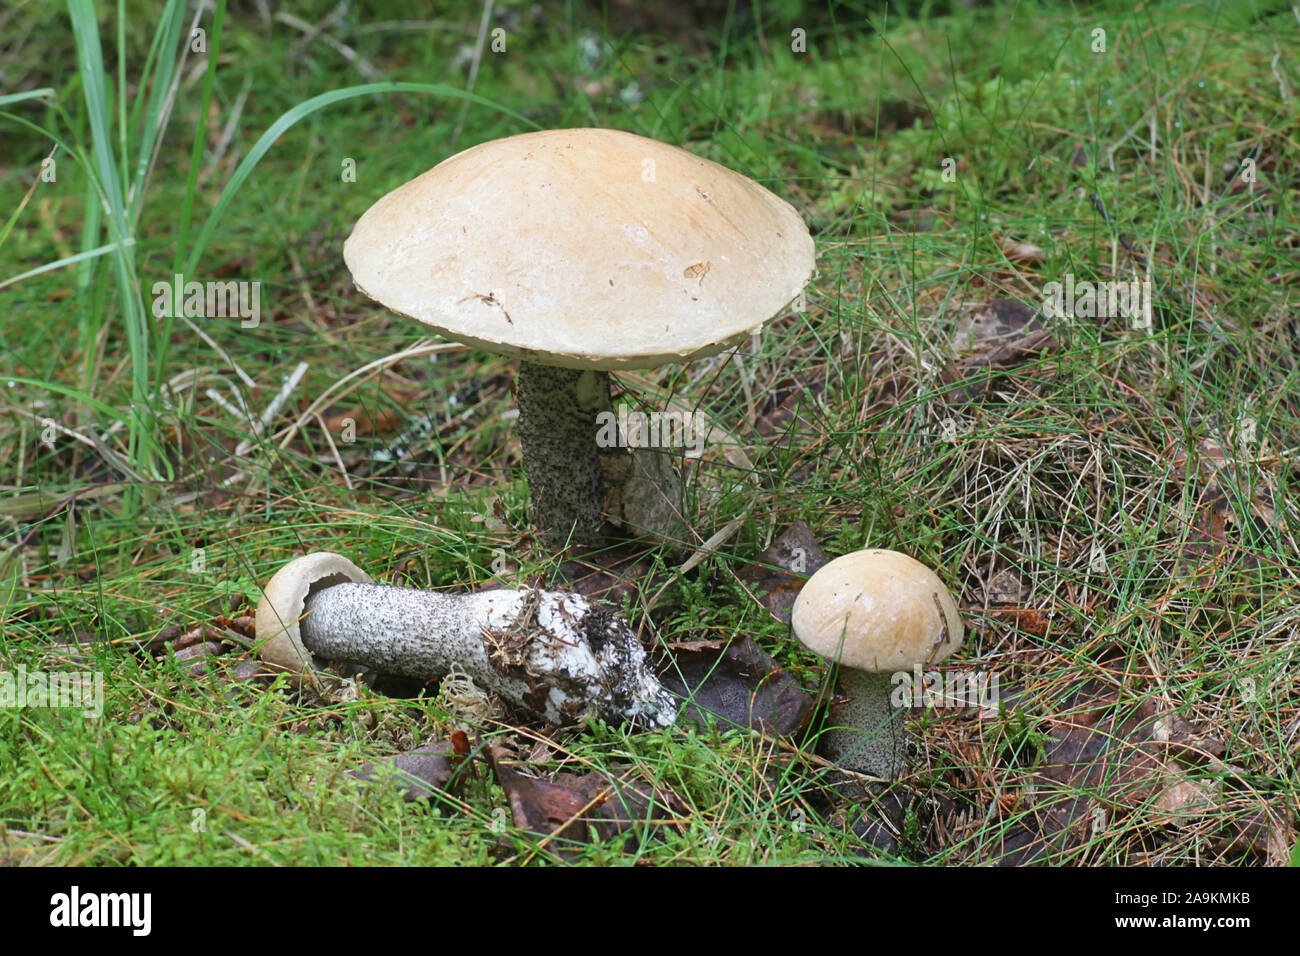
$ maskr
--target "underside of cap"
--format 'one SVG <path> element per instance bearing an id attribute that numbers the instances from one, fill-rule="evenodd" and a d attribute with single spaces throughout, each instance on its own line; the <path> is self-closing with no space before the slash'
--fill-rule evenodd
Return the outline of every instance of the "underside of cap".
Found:
<path id="1" fill-rule="evenodd" d="M 706 356 L 735 345 L 796 299 L 814 271 L 814 246 L 806 226 L 792 206 L 748 178 L 677 147 L 616 130 L 578 129 L 530 133 L 484 143 L 458 154 L 381 198 L 361 217 L 344 247 L 344 258 L 359 289 L 392 310 L 421 321 L 448 338 L 495 352 L 572 368 L 644 368 Z"/>
<path id="2" fill-rule="evenodd" d="M 317 668 L 317 663 L 302 642 L 299 624 L 304 613 L 306 600 L 315 590 L 342 582 L 369 583 L 373 579 L 347 558 L 333 552 L 313 552 L 294 559 L 278 570 L 265 587 L 255 615 L 255 631 L 259 644 L 258 654 L 261 659 L 295 673 L 308 673 Z"/>

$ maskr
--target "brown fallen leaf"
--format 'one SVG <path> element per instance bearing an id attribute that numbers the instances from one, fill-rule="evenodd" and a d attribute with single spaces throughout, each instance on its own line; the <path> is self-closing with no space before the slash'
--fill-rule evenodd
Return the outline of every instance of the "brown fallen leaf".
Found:
<path id="1" fill-rule="evenodd" d="M 515 825 L 523 830 L 562 838 L 563 842 L 585 843 L 610 840 L 631 831 L 637 823 L 649 820 L 670 821 L 685 815 L 689 809 L 675 794 L 655 787 L 643 780 L 631 780 L 595 772 L 581 776 L 560 772 L 550 780 L 528 776 L 504 761 L 509 755 L 503 746 L 493 744 L 487 749 L 488 757 L 507 796 Z"/>
<path id="2" fill-rule="evenodd" d="M 1037 265 L 1042 263 L 1046 257 L 1042 248 L 1030 243 L 1016 241 L 1009 239 L 1004 239 L 998 244 L 1001 250 L 1010 262 L 1014 264 Z"/>
<path id="3" fill-rule="evenodd" d="M 167 644 L 174 641 L 186 632 L 185 625 L 173 624 L 161 629 L 151 638 L 139 646 L 140 650 L 150 654 L 156 654 Z"/>
<path id="4" fill-rule="evenodd" d="M 1271 444 L 1266 434 L 1255 434 L 1255 423 L 1250 423 L 1249 430 L 1235 437 L 1244 444 L 1248 434 L 1252 440 L 1251 462 L 1245 461 L 1221 442 L 1209 438 L 1199 441 L 1190 455 L 1184 448 L 1175 452 L 1172 464 L 1179 468 L 1186 467 L 1190 456 L 1203 483 L 1194 505 L 1185 543 L 1179 549 L 1179 573 L 1197 573 L 1213 567 L 1222 570 L 1232 567 L 1258 568 L 1259 558 L 1237 544 L 1244 538 L 1243 529 L 1250 528 L 1254 534 L 1265 537 L 1286 531 L 1285 510 L 1276 507 L 1277 480 L 1269 461 Z"/>
<path id="5" fill-rule="evenodd" d="M 1239 568 L 1253 569 L 1258 567 L 1259 559 L 1237 544 L 1240 536 L 1235 527 L 1239 520 L 1229 496 L 1217 483 L 1211 482 L 1202 492 L 1196 506 L 1196 516 L 1187 532 L 1186 540 L 1179 548 L 1177 568 L 1179 574 L 1200 574 Z"/>
<path id="6" fill-rule="evenodd" d="M 357 406 L 332 414 L 325 419 L 327 430 L 333 435 L 337 436 L 350 426 L 356 436 L 365 437 L 392 433 L 400 428 L 403 420 L 397 411 L 392 409 L 380 409 L 372 411 L 363 407 Z"/>
<path id="7" fill-rule="evenodd" d="M 363 782 L 384 782 L 395 788 L 406 802 L 428 799 L 446 788 L 460 760 L 453 741 L 440 741 L 408 752 L 391 756 L 378 761 L 368 762 L 355 771 L 350 774 Z M 388 773 L 386 768 L 393 768 L 394 772 Z"/>
<path id="8" fill-rule="evenodd" d="M 861 856 L 877 857 L 883 854 L 892 856 L 900 853 L 900 835 L 904 832 L 909 815 L 920 818 L 924 813 L 923 802 L 918 795 L 903 788 L 891 788 L 874 795 L 870 802 L 852 802 L 841 812 L 832 817 L 833 823 L 840 816 L 863 845 L 856 853 Z"/>
<path id="9" fill-rule="evenodd" d="M 1294 811 L 1283 808 L 1262 807 L 1242 817 L 1237 817 L 1229 824 L 1227 835 L 1217 841 L 1222 848 L 1229 850 L 1258 852 L 1264 854 L 1267 864 L 1274 866 L 1291 866 L 1293 848 L 1297 845 L 1294 823 Z"/>
<path id="10" fill-rule="evenodd" d="M 774 447 L 782 447 L 795 436 L 812 434 L 818 430 L 816 399 L 825 391 L 826 383 L 824 377 L 806 381 L 796 377 L 787 377 L 769 385 L 764 398 L 756 408 L 755 430 L 765 441 L 769 451 Z"/>
<path id="11" fill-rule="evenodd" d="M 658 669 L 660 681 L 669 691 L 684 701 L 679 721 L 707 724 L 711 718 L 721 725 L 745 727 L 773 734 L 792 735 L 803 729 L 818 700 L 783 671 L 775 667 L 770 657 L 747 635 L 727 642 L 700 642 L 690 645 L 677 645 Z"/>
<path id="12" fill-rule="evenodd" d="M 961 357 L 948 362 L 939 377 L 940 385 L 947 386 L 941 393 L 947 404 L 962 404 L 978 401 L 1002 372 L 1021 364 L 1041 353 L 1059 349 L 1059 343 L 1040 314 L 1018 301 L 995 297 L 982 306 L 963 305 L 952 342 L 952 349 Z"/>
<path id="13" fill-rule="evenodd" d="M 1009 565 L 1002 567 L 984 582 L 982 587 L 977 593 L 977 600 L 990 605 L 1018 605 L 1033 591 L 1030 582 L 1024 578 L 1018 569 Z"/>
<path id="14" fill-rule="evenodd" d="M 244 658 L 234 661 L 228 669 L 223 672 L 223 677 L 235 683 L 248 682 L 268 681 L 274 677 L 274 673 L 260 662 L 251 658 Z"/>
<path id="15" fill-rule="evenodd" d="M 1157 806 L 1164 794 L 1186 780 L 1183 775 L 1163 758 L 1164 747 L 1153 738 L 1158 716 L 1154 703 L 1148 700 L 1125 712 L 1113 698 L 1080 699 L 1065 715 L 1047 721 L 1048 738 L 1045 748 L 1046 759 L 1039 771 L 1040 782 L 1050 791 L 1057 783 L 1061 792 L 1086 792 L 1085 802 L 1098 801 L 1109 809 Z"/>
<path id="16" fill-rule="evenodd" d="M 1045 861 L 1051 854 L 1085 843 L 1099 815 L 1136 814 L 1139 821 L 1148 825 L 1190 826 L 1215 807 L 1215 796 L 1208 786 L 1191 778 L 1168 758 L 1168 745 L 1155 737 L 1160 716 L 1149 699 L 1125 711 L 1114 698 L 1091 687 L 1079 693 L 1065 712 L 1044 722 L 1044 758 L 1032 780 L 1033 786 L 1026 812 L 1004 836 L 1003 866 Z"/>
<path id="17" fill-rule="evenodd" d="M 562 563 L 551 579 L 545 582 L 546 587 L 561 587 L 575 592 L 592 601 L 606 601 L 619 606 L 627 599 L 635 600 L 645 586 L 652 569 L 649 553 L 643 544 L 620 543 L 604 548 L 591 557 L 582 556 Z"/>
<path id="18" fill-rule="evenodd" d="M 1190 816 L 1207 812 L 1214 807 L 1214 796 L 1207 788 L 1191 780 L 1184 780 L 1174 784 L 1159 795 L 1154 804 L 1155 809 L 1171 818 L 1185 819 Z"/>
<path id="19" fill-rule="evenodd" d="M 193 629 L 175 638 L 170 644 L 179 659 L 181 650 L 186 650 L 196 645 L 212 642 L 219 644 L 218 632 L 216 628 L 205 625 Z M 190 653 L 186 658 L 196 656 Z"/>
<path id="20" fill-rule="evenodd" d="M 170 625 L 162 629 L 141 646 L 141 650 L 156 657 L 163 654 L 169 644 L 176 652 L 200 643 L 218 642 L 229 647 L 247 648 L 252 646 L 253 640 L 251 628 L 244 629 L 245 618 L 219 619 L 212 623 L 204 623 L 187 628 L 181 625 Z"/>
<path id="21" fill-rule="evenodd" d="M 224 649 L 220 642 L 205 642 L 188 645 L 174 652 L 175 659 L 179 662 L 188 662 L 188 672 L 195 676 L 203 676 L 207 670 L 205 662 L 209 659 L 222 654 Z"/>
<path id="22" fill-rule="evenodd" d="M 228 619 L 221 619 L 220 623 L 229 630 L 242 635 L 250 639 L 255 639 L 256 635 L 255 620 L 253 615 L 243 615 Z"/>
<path id="23" fill-rule="evenodd" d="M 793 604 L 806 579 L 826 564 L 828 559 L 809 526 L 803 520 L 798 520 L 785 529 L 772 544 L 758 556 L 756 563 L 743 569 L 739 574 L 742 580 L 753 582 L 757 588 L 766 592 L 764 600 L 772 616 L 783 623 L 790 623 Z"/>
<path id="24" fill-rule="evenodd" d="M 1224 756 L 1227 749 L 1224 742 L 1178 714 L 1168 714 L 1160 717 L 1152 727 L 1152 738 L 1166 744 L 1171 755 L 1178 758 L 1203 762 L 1205 758 L 1220 758 Z"/>

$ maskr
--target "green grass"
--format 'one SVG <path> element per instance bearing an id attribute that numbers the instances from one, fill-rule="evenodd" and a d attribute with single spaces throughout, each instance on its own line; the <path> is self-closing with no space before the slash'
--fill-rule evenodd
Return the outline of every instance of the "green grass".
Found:
<path id="1" fill-rule="evenodd" d="M 78 70 L 92 14 L 78 3 L 78 30 L 59 6 L 25 4 L 6 12 L 9 89 L 53 92 L 1 103 L 0 282 L 117 241 L 118 247 L 0 288 L 0 668 L 101 670 L 107 698 L 99 721 L 56 710 L 0 710 L 0 824 L 24 858 L 52 863 L 985 863 L 1014 860 L 1017 828 L 1037 819 L 1025 794 L 1046 763 L 1045 739 L 1091 687 L 1118 721 L 1141 706 L 1185 719 L 1223 747 L 1176 752 L 1170 765 L 1212 798 L 1210 809 L 1182 818 L 1122 794 L 1122 772 L 1067 782 L 1049 809 L 1086 796 L 1103 820 L 1048 852 L 1053 863 L 1280 864 L 1293 857 L 1300 687 L 1291 658 L 1300 623 L 1295 585 L 1300 392 L 1296 249 L 1300 104 L 1286 58 L 1300 31 L 1290 9 L 1242 4 L 1000 5 L 939 15 L 867 19 L 852 7 L 801 19 L 783 4 L 758 6 L 763 44 L 745 17 L 632 29 L 574 6 L 502 4 L 508 51 L 485 56 L 465 96 L 479 11 L 441 15 L 418 29 L 382 23 L 428 16 L 323 4 L 295 12 L 320 33 L 226 9 L 216 71 L 184 69 L 170 116 L 142 77 L 158 21 L 188 32 L 192 10 L 163 21 L 131 3 L 120 34 L 116 6 L 97 7 L 103 69 Z M 555 563 L 529 535 L 506 359 L 454 349 L 382 366 L 420 333 L 353 291 L 339 250 L 354 221 L 380 195 L 462 147 L 535 127 L 615 126 L 683 145 L 759 180 L 795 204 L 815 232 L 820 266 L 804 311 L 778 321 L 739 365 L 719 358 L 640 375 L 639 401 L 670 395 L 704 411 L 741 443 L 754 474 L 710 448 L 688 487 L 691 533 L 679 548 L 651 549 L 655 567 L 626 609 L 653 640 L 671 643 L 747 634 L 812 684 L 825 673 L 735 578 L 790 521 L 807 520 L 830 555 L 868 546 L 901 549 L 934 567 L 963 605 L 969 631 L 957 665 L 995 668 L 1015 698 L 997 719 L 918 713 L 910 772 L 883 803 L 897 842 L 887 853 L 846 832 L 865 808 L 832 807 L 798 746 L 736 731 L 633 734 L 598 726 L 557 731 L 536 770 L 628 774 L 674 792 L 687 812 L 594 848 L 516 831 L 486 767 L 434 804 L 409 804 L 346 776 L 358 763 L 467 730 L 530 752 L 540 729 L 473 717 L 438 699 L 324 701 L 277 686 L 242 695 L 135 650 L 165 626 L 208 623 L 255 604 L 259 586 L 295 552 L 339 550 L 382 580 L 426 588 L 482 586 L 504 553 L 510 580 L 552 576 Z M 1056 324 L 1057 349 L 1012 365 L 981 400 L 959 403 L 942 380 L 962 306 L 1002 295 L 1039 307 L 1045 282 L 1126 278 L 1148 261 L 1156 301 L 1150 334 L 1110 318 Z M 199 329 L 151 320 L 149 288 L 176 272 L 262 282 L 262 323 L 201 319 Z M 372 462 L 384 442 L 362 428 L 349 446 L 306 411 L 317 400 L 322 418 L 387 417 L 398 429 L 431 410 L 442 426 L 405 467 Z M 299 361 L 310 366 L 287 406 L 252 442 L 241 406 L 258 416 Z M 675 573 L 693 548 L 737 516 L 742 528 L 694 572 Z M 1024 592 L 1000 609 L 984 599 L 996 580 Z M 1041 262 L 1012 265 L 1008 242 L 1039 246 Z M 1228 461 L 1213 474 L 1195 449 L 1212 440 Z M 57 136 L 57 182 L 37 180 Z M 807 27 L 808 54 L 790 53 L 790 29 Z M 788 398 L 799 414 L 773 421 L 771 402 Z M 148 70 L 173 69 L 162 41 Z"/>

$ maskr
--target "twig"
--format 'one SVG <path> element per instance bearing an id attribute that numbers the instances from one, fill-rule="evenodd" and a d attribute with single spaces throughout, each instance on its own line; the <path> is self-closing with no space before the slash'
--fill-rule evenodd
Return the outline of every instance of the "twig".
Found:
<path id="1" fill-rule="evenodd" d="M 349 46 L 336 39 L 328 33 L 323 32 L 329 21 L 315 27 L 292 14 L 282 11 L 277 11 L 275 19 L 305 34 L 308 42 L 318 37 L 356 67 L 365 78 L 373 82 L 384 79 L 384 74 Z"/>
<path id="2" fill-rule="evenodd" d="M 313 416 L 319 424 L 332 453 L 346 486 L 350 490 L 355 490 L 352 481 L 326 423 L 318 412 Z"/>
<path id="3" fill-rule="evenodd" d="M 252 423 L 252 435 L 240 442 L 235 451 L 236 457 L 241 457 L 250 450 L 267 426 L 278 416 L 294 389 L 298 386 L 309 367 L 308 363 L 301 361 L 287 378 L 281 388 L 268 404 L 258 420 Z"/>
<path id="4" fill-rule="evenodd" d="M 340 391 L 341 386 L 350 380 L 409 358 L 442 352 L 462 350 L 466 347 L 458 343 L 436 343 L 434 344 L 423 344 L 375 360 L 355 370 L 336 382 L 322 393 L 300 416 L 293 424 L 285 429 L 279 441 L 279 447 L 285 448 L 303 426 L 321 409 L 337 398 L 341 398 L 365 382 L 359 381 Z M 333 395 L 338 390 L 338 396 Z"/>
<path id="5" fill-rule="evenodd" d="M 1135 259 L 1141 268 L 1146 269 L 1147 265 L 1146 259 L 1137 249 L 1125 234 L 1117 232 L 1117 238 L 1126 251 Z M 1099 194 L 1093 193 L 1089 195 L 1099 213 L 1112 228 L 1117 230 L 1118 226 L 1116 222 L 1107 211 Z"/>
<path id="6" fill-rule="evenodd" d="M 478 70 L 480 65 L 493 10 L 494 0 L 485 0 L 469 74 L 466 87 L 466 93 L 472 93 L 474 89 Z M 451 139 L 451 150 L 455 149 L 462 131 L 469 104 L 469 100 L 463 100 L 461 106 L 456 126 Z"/>
<path id="7" fill-rule="evenodd" d="M 211 151 L 211 157 L 200 175 L 200 181 L 206 181 L 217 167 L 234 136 L 236 126 L 244 108 L 252 83 L 251 78 L 246 78 L 234 105 L 218 139 Z"/>
<path id="8" fill-rule="evenodd" d="M 221 356 L 249 389 L 257 389 L 257 382 L 243 370 L 226 351 L 187 317 L 182 312 L 178 317 L 202 340 Z"/>
<path id="9" fill-rule="evenodd" d="M 102 441 L 91 435 L 84 435 L 59 423 L 53 419 L 16 406 L 10 406 L 13 412 L 31 418 L 46 427 L 51 427 L 61 434 L 92 447 L 110 465 L 126 477 L 136 482 L 147 483 L 146 479 L 135 470 L 115 452 L 110 449 Z"/>

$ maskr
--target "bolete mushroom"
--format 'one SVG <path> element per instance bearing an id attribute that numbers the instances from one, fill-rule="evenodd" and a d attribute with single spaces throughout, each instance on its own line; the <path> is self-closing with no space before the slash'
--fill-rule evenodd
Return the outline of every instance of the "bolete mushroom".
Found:
<path id="1" fill-rule="evenodd" d="M 450 594 L 374 584 L 369 576 L 344 556 L 317 551 L 291 561 L 270 578 L 256 612 L 255 625 L 262 659 L 297 673 L 311 674 L 329 661 L 363 665 L 385 674 L 427 680 L 443 676 L 456 666 L 480 686 L 529 711 L 557 723 L 574 721 L 585 714 L 652 727 L 670 726 L 677 714 L 677 700 L 661 685 L 649 667 L 644 650 L 624 621 L 613 610 L 573 593 L 535 589 L 499 589 L 466 594 Z"/>
<path id="2" fill-rule="evenodd" d="M 691 361 L 735 346 L 795 301 L 813 272 L 815 249 L 805 224 L 791 205 L 739 173 L 672 146 L 615 129 L 564 129 L 511 136 L 466 149 L 382 197 L 361 217 L 344 246 L 344 258 L 359 290 L 386 306 L 464 344 L 521 358 L 517 382 L 519 432 L 536 525 L 549 542 L 600 540 L 604 531 L 605 472 L 627 472 L 608 461 L 628 452 L 599 446 L 597 416 L 611 410 L 609 371 Z M 663 493 L 679 497 L 680 482 Z"/>
<path id="3" fill-rule="evenodd" d="M 878 778 L 895 780 L 903 767 L 906 749 L 905 714 L 891 706 L 891 675 L 940 663 L 961 646 L 965 627 L 951 594 L 932 570 L 907 555 L 888 550 L 862 550 L 831 560 L 808 580 L 796 598 L 791 615 L 794 634 L 805 646 L 839 665 L 840 688 L 845 696 L 830 709 L 830 725 L 818 738 L 822 752 L 841 767 Z"/>

